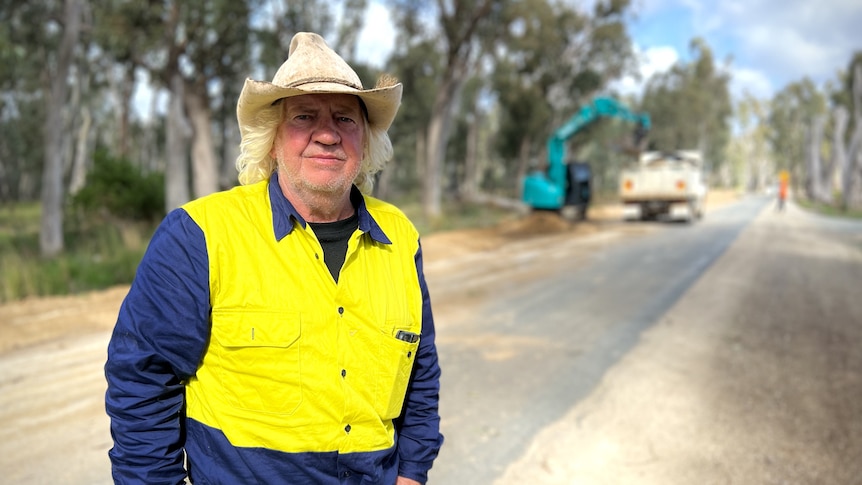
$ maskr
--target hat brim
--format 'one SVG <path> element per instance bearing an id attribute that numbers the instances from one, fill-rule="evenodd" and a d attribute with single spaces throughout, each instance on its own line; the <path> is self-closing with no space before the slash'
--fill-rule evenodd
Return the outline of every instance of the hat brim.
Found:
<path id="1" fill-rule="evenodd" d="M 364 90 L 359 90 L 343 84 L 332 82 L 316 82 L 304 84 L 300 87 L 290 87 L 280 86 L 269 82 L 246 79 L 237 102 L 237 118 L 241 132 L 255 123 L 255 116 L 260 110 L 270 106 L 279 99 L 310 94 L 350 94 L 358 96 L 365 104 L 368 114 L 368 121 L 372 128 L 378 128 L 386 131 L 391 125 L 400 105 L 403 87 L 401 83 L 386 87 Z"/>

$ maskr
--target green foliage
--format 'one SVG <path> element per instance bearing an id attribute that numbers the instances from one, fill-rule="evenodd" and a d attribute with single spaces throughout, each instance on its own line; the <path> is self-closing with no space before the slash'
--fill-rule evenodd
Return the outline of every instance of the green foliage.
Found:
<path id="1" fill-rule="evenodd" d="M 693 149 L 703 150 L 705 158 L 715 171 L 722 164 L 730 134 L 730 120 L 732 109 L 729 88 L 730 79 L 727 71 L 716 68 L 711 50 L 704 40 L 695 38 L 690 44 L 695 58 L 690 64 L 679 62 L 667 72 L 653 77 L 648 83 L 643 96 L 641 110 L 647 112 L 652 120 L 652 128 L 649 136 L 650 148 L 660 150 Z"/>
<path id="2" fill-rule="evenodd" d="M 104 224 L 92 219 L 80 219 L 66 225 L 66 251 L 60 256 L 48 259 L 40 258 L 39 250 L 40 205 L 33 203 L 19 204 L 0 206 L 0 267 L 4 268 L 0 276 L 0 303 L 30 297 L 76 293 L 107 288 L 114 285 L 130 283 L 145 249 L 147 241 L 155 229 L 154 222 Z"/>
<path id="3" fill-rule="evenodd" d="M 503 53 L 495 59 L 492 83 L 500 105 L 499 132 L 495 137 L 498 153 L 504 161 L 520 158 L 518 165 L 523 168 L 527 162 L 525 156 L 536 160 L 545 149 L 545 141 L 551 132 L 592 97 L 629 68 L 633 58 L 630 40 L 623 22 L 623 16 L 630 6 L 628 1 L 598 2 L 590 15 L 563 3 L 540 0 L 508 3 L 504 17 L 507 27 L 496 52 Z"/>
<path id="4" fill-rule="evenodd" d="M 130 220 L 147 221 L 157 220 L 164 216 L 164 176 L 160 173 L 144 173 L 128 161 L 111 157 L 105 150 L 97 150 L 94 157 L 94 166 L 88 178 L 87 185 L 72 198 L 73 206 L 87 213 L 107 214 L 115 218 Z"/>
<path id="5" fill-rule="evenodd" d="M 393 146 L 395 163 L 390 164 L 388 170 L 394 170 L 393 179 L 403 191 L 410 191 L 418 187 L 420 178 L 417 172 L 417 164 L 409 162 L 417 159 L 417 145 L 424 137 L 431 114 L 441 61 L 441 54 L 435 50 L 433 41 L 414 42 L 407 44 L 398 44 L 389 62 L 392 74 L 400 79 L 403 85 L 402 101 L 396 121 L 389 131 Z"/>
<path id="6" fill-rule="evenodd" d="M 826 110 L 826 98 L 808 77 L 788 85 L 774 96 L 771 102 L 771 109 L 769 117 L 769 143 L 776 159 L 776 165 L 778 169 L 786 169 L 794 173 L 801 173 L 806 159 L 805 146 L 806 134 L 812 121 L 815 116 L 825 114 Z"/>
<path id="7" fill-rule="evenodd" d="M 839 75 L 840 81 L 838 88 L 831 93 L 831 100 L 833 105 L 838 106 L 844 106 L 851 115 L 849 116 L 847 129 L 845 133 L 845 143 L 849 144 L 857 122 L 856 117 L 852 115 L 853 113 L 862 112 L 862 106 L 856 106 L 857 100 L 853 94 L 854 75 L 862 76 L 862 50 L 856 50 L 848 63 L 847 68 Z M 859 82 L 862 82 L 861 78 Z"/>
<path id="8" fill-rule="evenodd" d="M 833 217 L 856 219 L 862 219 L 862 209 L 842 209 L 836 197 L 836 202 L 832 204 L 821 203 L 805 198 L 798 198 L 794 201 L 801 206 L 807 209 L 820 214 Z"/>
<path id="9" fill-rule="evenodd" d="M 2 165 L 0 169 L 0 201 L 31 201 L 38 198 L 38 191 L 41 181 L 44 153 L 44 141 L 42 137 L 42 128 L 45 106 L 41 99 L 8 96 L 0 98 L 0 158 Z"/>

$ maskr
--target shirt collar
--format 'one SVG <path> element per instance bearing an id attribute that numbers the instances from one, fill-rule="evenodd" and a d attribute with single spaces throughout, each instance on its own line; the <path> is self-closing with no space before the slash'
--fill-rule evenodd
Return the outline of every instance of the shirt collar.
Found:
<path id="1" fill-rule="evenodd" d="M 288 199 L 284 195 L 278 183 L 278 174 L 276 170 L 270 178 L 268 188 L 273 217 L 273 226 L 275 238 L 279 241 L 291 233 L 294 227 L 293 221 L 298 222 L 301 227 L 305 228 L 306 222 Z M 386 235 L 367 209 L 364 197 L 355 185 L 351 189 L 350 199 L 357 211 L 359 229 L 370 236 L 374 241 L 384 244 L 391 244 L 391 240 Z"/>

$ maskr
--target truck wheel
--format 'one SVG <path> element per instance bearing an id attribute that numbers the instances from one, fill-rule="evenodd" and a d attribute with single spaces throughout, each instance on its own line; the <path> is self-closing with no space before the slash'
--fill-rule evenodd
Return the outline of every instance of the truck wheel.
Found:
<path id="1" fill-rule="evenodd" d="M 698 221 L 701 217 L 701 212 L 699 207 L 695 201 L 690 201 L 688 205 L 689 205 L 689 214 L 686 222 L 691 223 Z"/>

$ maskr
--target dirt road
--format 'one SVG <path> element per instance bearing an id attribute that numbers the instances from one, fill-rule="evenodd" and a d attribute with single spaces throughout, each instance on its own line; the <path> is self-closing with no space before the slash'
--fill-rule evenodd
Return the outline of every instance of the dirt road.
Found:
<path id="1" fill-rule="evenodd" d="M 635 348 L 607 373 L 598 388 L 562 419 L 537 435 L 528 452 L 507 469 L 499 484 L 859 483 L 858 457 L 862 454 L 862 339 L 862 300 L 855 289 L 862 280 L 862 237 L 857 225 L 846 228 L 827 227 L 792 206 L 785 214 L 764 213 L 737 243 L 643 339 Z M 92 484 L 111 483 L 107 452 L 111 442 L 103 406 L 104 380 L 102 371 L 109 334 L 126 287 L 75 297 L 39 299 L 0 306 L 0 475 L 7 484 Z M 480 266 L 476 257 L 470 281 L 447 282 L 447 259 L 460 254 L 460 261 L 495 245 L 514 244 L 528 235 L 538 242 L 564 231 L 568 237 L 609 233 L 609 237 L 634 237 L 654 226 L 616 224 L 617 213 L 610 207 L 587 224 L 561 226 L 553 219 L 514 221 L 489 230 L 434 235 L 423 241 L 432 295 L 438 297 L 438 325 L 445 329 L 446 318 L 460 311 L 459 299 L 483 299 L 483 278 L 500 278 L 493 266 Z M 713 208 L 726 201 L 713 199 Z"/>

